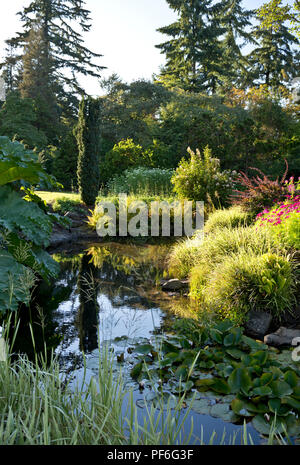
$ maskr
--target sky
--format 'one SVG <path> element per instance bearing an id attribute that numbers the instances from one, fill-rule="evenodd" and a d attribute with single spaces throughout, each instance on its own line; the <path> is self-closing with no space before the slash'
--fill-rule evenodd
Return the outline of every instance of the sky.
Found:
<path id="1" fill-rule="evenodd" d="M 85 45 L 93 51 L 104 55 L 98 63 L 108 68 L 102 71 L 102 77 L 106 78 L 116 72 L 126 83 L 140 78 L 151 79 L 153 73 L 158 73 L 160 68 L 164 63 L 164 56 L 154 46 L 165 41 L 167 37 L 155 31 L 160 27 L 170 24 L 176 19 L 176 14 L 168 7 L 166 0 L 86 0 L 86 8 L 91 11 L 92 27 L 88 33 L 84 33 Z M 4 55 L 5 40 L 14 36 L 15 32 L 22 30 L 20 21 L 16 15 L 24 6 L 28 6 L 31 0 L 2 0 L 0 5 L 0 52 L 1 62 Z M 87 92 L 93 95 L 100 95 L 101 89 L 98 80 L 94 78 L 85 77 L 79 80 Z M 244 0 L 244 7 L 250 9 L 256 8 L 266 2 L 259 0 Z"/>

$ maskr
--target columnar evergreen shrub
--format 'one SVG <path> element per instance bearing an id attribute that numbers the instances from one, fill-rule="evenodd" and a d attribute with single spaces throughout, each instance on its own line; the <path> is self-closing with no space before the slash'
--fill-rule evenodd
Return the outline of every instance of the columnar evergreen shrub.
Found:
<path id="1" fill-rule="evenodd" d="M 100 100 L 89 97 L 82 99 L 80 106 L 78 125 L 76 130 L 76 134 L 79 152 L 77 174 L 79 191 L 81 195 L 82 201 L 88 205 L 94 205 L 99 190 L 100 180 L 99 160 L 100 146 Z"/>

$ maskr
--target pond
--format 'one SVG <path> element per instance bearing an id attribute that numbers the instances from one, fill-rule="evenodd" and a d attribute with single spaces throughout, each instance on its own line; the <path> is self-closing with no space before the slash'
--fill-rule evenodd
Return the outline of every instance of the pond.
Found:
<path id="1" fill-rule="evenodd" d="M 169 245 L 131 245 L 116 243 L 107 243 L 102 245 L 84 245 L 80 252 L 72 250 L 58 252 L 53 256 L 61 265 L 60 275 L 54 284 L 50 286 L 44 283 L 40 286 L 34 302 L 37 309 L 34 324 L 35 343 L 41 350 L 45 341 L 48 348 L 53 348 L 59 359 L 63 371 L 72 374 L 74 382 L 81 382 L 84 371 L 83 351 L 85 355 L 87 380 L 97 374 L 100 348 L 106 343 L 114 352 L 114 360 L 116 376 L 121 365 L 126 388 L 132 389 L 142 422 L 144 400 L 155 401 L 152 386 L 146 382 L 141 391 L 139 383 L 132 378 L 130 373 L 135 362 L 135 354 L 132 349 L 138 344 L 144 344 L 171 333 L 175 318 L 178 318 L 178 306 L 184 310 L 187 305 L 187 299 L 171 293 L 162 292 L 158 283 L 164 275 L 164 264 Z M 216 431 L 216 444 L 226 431 L 226 444 L 236 435 L 236 444 L 240 443 L 243 427 L 208 414 L 207 405 L 203 405 L 203 397 L 206 393 L 196 392 L 195 408 L 189 413 L 186 425 L 188 431 L 192 420 L 194 425 L 194 439 L 202 436 L 204 441 L 208 442 L 213 432 Z M 18 343 L 20 349 L 30 352 L 29 334 L 25 329 L 25 323 L 23 320 Z M 262 438 L 249 422 L 247 430 L 255 444 L 262 443 Z M 165 398 L 176 402 L 176 397 L 167 390 Z M 209 401 L 210 405 L 218 405 L 219 399 L 213 396 Z M 186 414 L 183 407 L 182 417 Z"/>

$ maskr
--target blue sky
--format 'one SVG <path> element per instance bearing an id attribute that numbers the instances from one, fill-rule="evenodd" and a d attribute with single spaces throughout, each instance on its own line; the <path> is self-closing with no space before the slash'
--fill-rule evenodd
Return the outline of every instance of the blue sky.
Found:
<path id="1" fill-rule="evenodd" d="M 155 29 L 170 24 L 177 16 L 169 8 L 165 0 L 86 0 L 86 7 L 91 11 L 92 25 L 91 31 L 85 35 L 86 45 L 94 51 L 103 55 L 99 63 L 109 69 L 103 71 L 103 77 L 107 77 L 113 73 L 117 73 L 120 77 L 129 82 L 135 79 L 142 78 L 150 79 L 153 73 L 157 73 L 164 62 L 164 57 L 154 46 L 164 41 L 165 37 L 158 33 Z M 0 54 L 2 58 L 5 45 L 4 40 L 13 36 L 15 32 L 21 30 L 19 21 L 16 13 L 24 6 L 29 4 L 31 0 L 15 0 L 1 1 L 0 30 Z M 96 95 L 101 92 L 99 84 L 96 79 L 86 77 L 80 80 L 89 93 Z M 244 7 L 251 9 L 256 8 L 266 2 L 262 0 L 244 0 Z"/>

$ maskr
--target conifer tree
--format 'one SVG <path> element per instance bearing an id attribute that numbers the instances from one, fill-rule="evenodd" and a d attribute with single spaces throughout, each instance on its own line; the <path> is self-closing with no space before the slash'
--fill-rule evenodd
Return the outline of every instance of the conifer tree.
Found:
<path id="1" fill-rule="evenodd" d="M 178 20 L 172 24 L 158 29 L 158 31 L 171 37 L 171 39 L 163 43 L 156 46 L 166 55 L 167 63 L 161 74 L 160 81 L 170 86 L 178 86 L 186 90 L 191 91 L 198 92 L 205 89 L 214 92 L 216 88 L 219 78 L 222 72 L 221 55 L 221 49 L 218 39 L 222 31 L 218 22 L 214 20 L 216 9 L 211 0 L 166 0 L 169 5 L 179 16 Z"/>
<path id="2" fill-rule="evenodd" d="M 39 31 L 39 37 L 41 42 L 39 46 L 43 51 L 43 63 L 45 67 L 41 72 L 47 82 L 45 86 L 52 85 L 51 92 L 55 93 L 60 105 L 64 105 L 64 110 L 77 107 L 77 94 L 82 95 L 84 92 L 78 80 L 78 75 L 99 77 L 100 70 L 104 68 L 93 61 L 103 56 L 90 50 L 84 46 L 81 33 L 90 31 L 91 26 L 89 12 L 84 6 L 84 0 L 32 0 L 30 4 L 18 13 L 23 24 L 23 31 L 13 38 L 7 41 L 8 45 L 14 48 L 16 60 L 23 60 L 27 52 L 27 66 L 29 64 L 28 55 L 30 46 L 32 30 Z M 22 82 L 22 91 L 26 93 L 26 83 Z M 76 22 L 77 28 L 73 26 Z"/>
<path id="3" fill-rule="evenodd" d="M 100 162 L 99 158 L 100 148 L 100 99 L 93 99 L 92 97 L 82 98 L 80 106 L 79 113 L 78 125 L 76 129 L 76 135 L 79 153 L 78 160 L 78 167 L 77 171 L 79 192 L 83 201 L 86 205 L 93 206 L 99 191 L 100 181 Z"/>
<path id="4" fill-rule="evenodd" d="M 252 38 L 250 26 L 252 25 L 251 20 L 254 15 L 254 11 L 246 10 L 241 6 L 242 0 L 222 0 L 217 4 L 216 11 L 216 17 L 223 29 L 223 35 L 221 39 L 222 57 L 223 71 L 222 75 L 223 87 L 231 89 L 233 85 L 237 87 L 244 77 L 247 67 L 247 60 L 242 51 L 244 46 L 249 43 L 253 44 L 256 41 Z"/>
<path id="5" fill-rule="evenodd" d="M 24 48 L 23 63 L 23 69 L 22 78 L 19 87 L 22 98 L 29 98 L 34 100 L 36 105 L 38 116 L 37 120 L 35 124 L 38 130 L 43 130 L 47 136 L 48 142 L 53 144 L 58 143 L 58 138 L 61 132 L 61 126 L 59 121 L 60 117 L 60 111 L 55 92 L 54 70 L 53 61 L 48 52 L 46 39 L 42 27 L 36 22 L 30 31 Z"/>
<path id="6" fill-rule="evenodd" d="M 285 24 L 281 23 L 275 28 L 271 27 L 267 29 L 263 27 L 259 24 L 254 27 L 253 33 L 258 45 L 250 54 L 248 58 L 250 66 L 249 71 L 249 75 L 251 80 L 250 84 L 253 82 L 257 84 L 265 84 L 270 89 L 276 90 L 280 86 L 284 86 L 294 77 L 299 76 L 300 69 L 299 52 L 296 51 L 296 47 L 299 47 L 299 40 L 290 32 Z"/>

